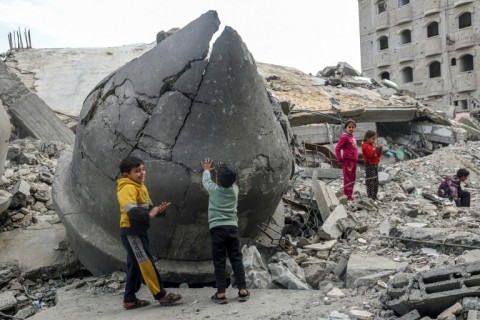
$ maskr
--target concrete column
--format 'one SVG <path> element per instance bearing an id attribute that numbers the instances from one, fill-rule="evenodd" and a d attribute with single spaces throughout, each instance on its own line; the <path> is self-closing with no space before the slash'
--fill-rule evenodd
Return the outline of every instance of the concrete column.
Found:
<path id="1" fill-rule="evenodd" d="M 2 176 L 4 169 L 4 164 L 5 162 L 8 149 L 8 144 L 10 136 L 11 131 L 11 127 L 9 117 L 3 106 L 0 103 L 0 177 Z"/>

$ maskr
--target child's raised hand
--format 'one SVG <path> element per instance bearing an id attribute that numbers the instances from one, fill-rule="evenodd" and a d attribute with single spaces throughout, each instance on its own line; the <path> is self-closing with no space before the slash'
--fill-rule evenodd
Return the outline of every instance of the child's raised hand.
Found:
<path id="1" fill-rule="evenodd" d="M 211 171 L 213 168 L 213 160 L 209 159 L 211 158 L 207 158 L 202 162 L 201 163 L 204 170 Z"/>

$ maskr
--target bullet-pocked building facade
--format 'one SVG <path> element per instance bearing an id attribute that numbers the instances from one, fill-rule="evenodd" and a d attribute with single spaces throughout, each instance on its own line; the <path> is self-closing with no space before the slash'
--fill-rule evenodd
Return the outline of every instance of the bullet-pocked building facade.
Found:
<path id="1" fill-rule="evenodd" d="M 418 99 L 439 109 L 443 109 L 447 106 L 454 105 L 457 112 L 474 111 L 480 110 L 480 74 L 476 71 L 480 69 L 479 45 L 480 41 L 480 1 L 470 0 L 358 0 L 359 6 L 362 72 L 366 76 L 383 79 L 388 79 L 396 83 L 400 88 L 413 91 Z"/>

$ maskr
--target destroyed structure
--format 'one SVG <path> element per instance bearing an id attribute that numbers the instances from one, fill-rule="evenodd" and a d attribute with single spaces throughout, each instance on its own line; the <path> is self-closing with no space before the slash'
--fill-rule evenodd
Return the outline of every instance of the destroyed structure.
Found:
<path id="1" fill-rule="evenodd" d="M 169 201 L 173 204 L 162 221 L 154 221 L 150 230 L 150 247 L 153 254 L 163 259 L 179 261 L 203 261 L 211 259 L 211 253 L 207 220 L 208 195 L 201 187 L 201 161 L 207 157 L 232 164 L 237 168 L 240 191 L 238 212 L 240 236 L 255 239 L 259 232 L 257 226 L 268 221 L 275 211 L 286 188 L 292 172 L 293 159 L 288 142 L 288 128 L 282 112 L 269 98 L 263 80 L 257 73 L 255 62 L 238 34 L 230 26 L 224 29 L 209 52 L 209 43 L 220 23 L 215 12 L 210 11 L 164 40 L 151 50 L 113 73 L 96 86 L 86 99 L 79 118 L 73 152 L 68 152 L 60 159 L 53 188 L 54 203 L 68 234 L 71 246 L 83 264 L 95 275 L 114 271 L 125 264 L 125 256 L 118 232 L 118 205 L 116 201 L 116 179 L 119 175 L 118 163 L 128 155 L 137 155 L 145 161 L 148 174 L 146 182 L 153 202 Z"/>
<path id="2" fill-rule="evenodd" d="M 480 144 L 468 140 L 478 140 L 480 131 L 476 114 L 463 114 L 457 122 L 454 110 L 434 111 L 389 83 L 361 77 L 346 63 L 326 68 L 313 77 L 292 68 L 255 63 L 234 29 L 226 28 L 214 44 L 209 59 L 205 59 L 209 41 L 218 26 L 216 15 L 210 12 L 166 38 L 151 51 L 116 71 L 104 70 L 107 77 L 89 94 L 79 119 L 75 149 L 69 149 L 68 141 L 53 143 L 19 138 L 29 136 L 46 141 L 57 124 L 29 121 L 28 111 L 17 115 L 13 109 L 29 110 L 36 105 L 5 89 L 29 75 L 22 61 L 7 62 L 8 68 L 0 68 L 0 97 L 11 117 L 14 130 L 8 149 L 0 196 L 0 312 L 25 319 L 45 307 L 59 303 L 61 310 L 69 301 L 54 298 L 58 294 L 76 298 L 75 291 L 97 296 L 99 302 L 107 297 L 117 299 L 123 290 L 126 274 L 119 271 L 97 277 L 85 273 L 70 248 L 87 268 L 97 274 L 106 272 L 87 260 L 99 259 L 116 267 L 121 264 L 123 253 L 115 244 L 118 226 L 115 203 L 116 164 L 124 154 L 138 154 L 146 159 L 152 197 L 159 202 L 165 194 L 176 205 L 166 218 L 155 222 L 150 233 L 152 245 L 158 249 L 158 267 L 169 282 L 207 283 L 212 280 L 211 262 L 186 260 L 208 255 L 206 248 L 194 245 L 207 243 L 202 232 L 208 223 L 186 210 L 192 208 L 206 215 L 206 196 L 199 186 L 200 161 L 206 156 L 229 160 L 226 152 L 234 154 L 240 176 L 240 190 L 244 190 L 240 213 L 241 227 L 246 237 L 243 251 L 248 287 L 253 289 L 282 288 L 311 291 L 310 297 L 287 312 L 272 311 L 271 319 L 418 319 L 424 316 L 441 319 L 476 319 L 480 305 L 477 291 L 480 256 L 480 220 L 478 194 L 480 187 Z M 331 152 L 341 132 L 341 121 L 353 117 L 358 123 L 357 136 L 360 140 L 367 129 L 377 130 L 385 150 L 381 165 L 378 201 L 367 200 L 362 170 L 358 175 L 353 202 L 346 202 L 342 194 L 341 172 Z M 472 194 L 472 208 L 457 208 L 434 197 L 439 183 L 462 166 L 472 173 L 465 186 Z M 177 63 L 164 63 L 157 69 L 140 69 L 146 59 L 154 59 L 177 42 L 181 42 L 182 50 Z M 223 145 L 224 124 L 234 127 L 233 119 L 243 125 L 234 145 Z M 263 205 L 264 214 L 256 221 L 250 202 Z M 295 164 L 292 177 L 289 124 L 293 133 Z M 257 130 L 266 130 L 260 136 L 268 144 L 269 157 L 259 146 Z M 227 89 L 237 81 L 250 85 L 231 94 Z M 145 81 L 139 74 L 149 77 L 158 72 L 165 82 Z M 225 51 L 229 52 L 235 78 L 229 77 Z M 74 198 L 95 199 L 95 208 Z M 216 112 L 219 105 L 228 106 L 227 100 L 237 107 Z M 246 124 L 236 118 L 237 112 L 251 120 Z M 40 54 L 42 50 L 29 50 L 18 55 Z M 274 167 L 280 174 L 270 180 Z M 51 197 L 52 183 L 56 205 L 55 209 Z M 170 242 L 153 235 L 172 237 Z M 40 132 L 37 127 L 48 126 L 49 130 Z M 289 116 L 286 122 L 279 109 Z M 61 216 L 67 232 L 56 216 Z M 165 259 L 169 255 L 182 261 Z M 204 302 L 191 301 L 194 307 Z M 39 264 L 36 253 L 44 258 Z M 198 41 L 181 41 L 191 37 Z M 218 77 L 226 81 L 214 83 Z M 213 101 L 222 94 L 222 101 Z M 257 76 L 256 67 L 264 80 Z"/>
<path id="3" fill-rule="evenodd" d="M 398 84 L 401 89 L 414 92 L 419 100 L 443 111 L 448 106 L 454 106 L 458 112 L 480 111 L 479 91 L 480 78 L 477 71 L 480 65 L 477 55 L 477 48 L 480 43 L 478 36 L 480 21 L 477 13 L 480 8 L 480 2 L 471 0 L 359 0 L 360 35 L 362 64 L 362 70 L 365 76 L 381 79 L 388 79 Z"/>

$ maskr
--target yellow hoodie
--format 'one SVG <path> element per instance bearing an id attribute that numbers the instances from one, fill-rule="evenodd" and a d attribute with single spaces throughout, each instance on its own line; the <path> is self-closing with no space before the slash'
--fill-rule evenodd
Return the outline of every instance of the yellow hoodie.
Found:
<path id="1" fill-rule="evenodd" d="M 147 235 L 147 231 L 150 225 L 150 221 L 149 212 L 153 206 L 149 196 L 148 190 L 144 184 L 139 184 L 128 178 L 122 178 L 117 181 L 117 196 L 120 207 L 121 216 L 120 217 L 120 226 L 122 235 Z"/>

